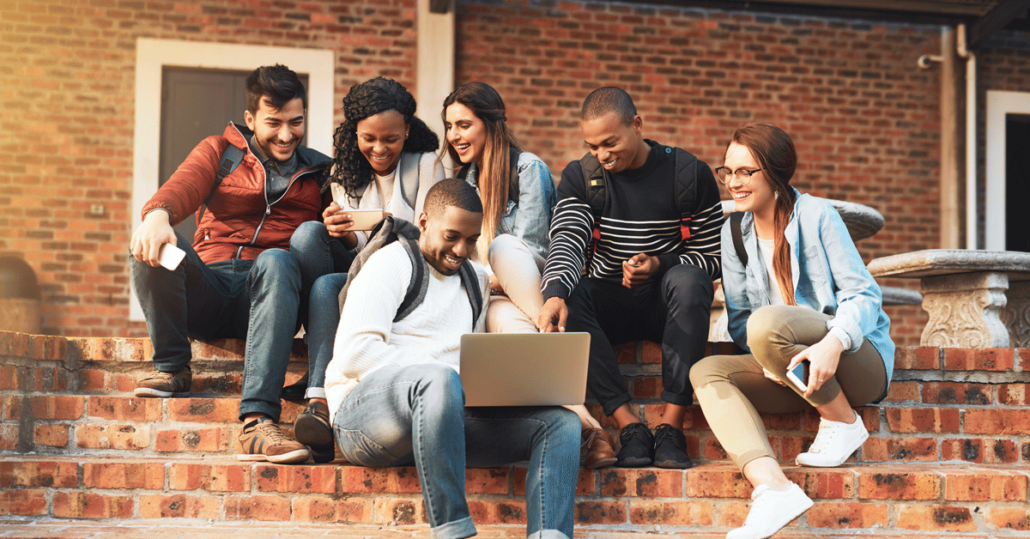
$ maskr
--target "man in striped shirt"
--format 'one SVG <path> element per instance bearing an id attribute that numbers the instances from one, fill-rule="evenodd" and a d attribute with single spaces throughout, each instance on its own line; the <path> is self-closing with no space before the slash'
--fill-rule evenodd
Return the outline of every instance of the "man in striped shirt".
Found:
<path id="1" fill-rule="evenodd" d="M 682 150 L 666 147 L 642 137 L 642 121 L 629 95 L 619 88 L 605 87 L 593 91 L 582 104 L 581 129 L 590 153 L 564 168 L 550 233 L 550 248 L 541 285 L 545 302 L 537 322 L 542 331 L 584 331 L 591 334 L 588 386 L 605 411 L 617 421 L 621 429 L 618 465 L 690 468 L 682 426 L 687 407 L 693 403 L 688 373 L 691 366 L 702 358 L 707 340 L 714 280 L 720 277 L 720 229 L 724 221 L 718 187 L 709 166 Z M 613 345 L 638 340 L 661 342 L 664 413 L 654 435 L 629 406 L 631 399 L 621 375 Z"/>

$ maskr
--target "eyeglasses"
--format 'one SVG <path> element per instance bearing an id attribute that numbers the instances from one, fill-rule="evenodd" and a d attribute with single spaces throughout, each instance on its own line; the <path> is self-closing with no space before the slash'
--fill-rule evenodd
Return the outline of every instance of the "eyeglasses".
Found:
<path id="1" fill-rule="evenodd" d="M 724 166 L 723 167 L 719 167 L 714 170 L 717 179 L 723 184 L 728 184 L 733 176 L 738 176 L 742 185 L 747 185 L 753 175 L 763 170 L 764 169 L 758 169 L 750 170 L 743 168 L 739 168 L 735 172 Z"/>

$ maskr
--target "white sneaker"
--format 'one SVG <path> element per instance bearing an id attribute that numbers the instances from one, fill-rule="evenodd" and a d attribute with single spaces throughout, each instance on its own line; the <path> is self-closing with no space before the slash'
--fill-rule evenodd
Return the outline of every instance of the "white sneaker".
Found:
<path id="1" fill-rule="evenodd" d="M 860 417 L 856 411 L 856 419 L 852 424 L 821 419 L 818 433 L 813 443 L 807 452 L 799 454 L 796 458 L 796 463 L 801 466 L 820 467 L 836 467 L 843 463 L 868 439 L 869 435 Z"/>
<path id="2" fill-rule="evenodd" d="M 813 502 L 797 484 L 791 483 L 791 487 L 784 491 L 777 491 L 766 485 L 758 485 L 751 496 L 754 501 L 746 519 L 743 527 L 732 530 L 726 535 L 726 539 L 763 539 L 772 536 L 784 526 L 802 514 L 813 506 Z"/>

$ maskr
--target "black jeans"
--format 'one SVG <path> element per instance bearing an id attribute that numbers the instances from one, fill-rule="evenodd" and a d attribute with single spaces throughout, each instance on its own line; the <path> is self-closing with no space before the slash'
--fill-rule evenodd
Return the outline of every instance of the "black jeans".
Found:
<path id="1" fill-rule="evenodd" d="M 615 282 L 589 278 L 582 279 L 567 301 L 568 310 L 567 331 L 591 333 L 588 379 L 588 389 L 601 404 L 606 415 L 611 415 L 618 407 L 631 401 L 620 371 L 613 345 L 639 340 L 661 341 L 663 353 L 662 357 L 663 401 L 679 405 L 691 405 L 693 391 L 689 379 L 690 368 L 703 357 L 708 338 L 710 311 L 714 293 L 713 282 L 707 272 L 695 266 L 682 264 L 671 268 L 658 279 L 634 289 L 628 289 Z"/>

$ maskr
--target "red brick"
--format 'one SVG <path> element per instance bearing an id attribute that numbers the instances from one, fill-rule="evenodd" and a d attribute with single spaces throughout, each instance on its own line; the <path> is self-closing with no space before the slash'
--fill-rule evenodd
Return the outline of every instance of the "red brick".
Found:
<path id="1" fill-rule="evenodd" d="M 157 432 L 154 450 L 160 452 L 184 452 L 188 451 L 209 452 L 224 452 L 229 449 L 236 437 L 233 429 L 222 427 L 216 427 L 205 429 L 180 429 L 162 430 Z"/>
<path id="2" fill-rule="evenodd" d="M 732 502 L 721 504 L 717 510 L 717 522 L 719 526 L 731 528 L 735 528 L 743 526 L 750 509 L 750 503 L 740 502 Z"/>
<path id="3" fill-rule="evenodd" d="M 597 495 L 597 474 L 604 471 L 606 469 L 596 470 L 579 469 L 576 492 L 576 496 L 593 496 Z M 523 497 L 526 493 L 526 478 L 527 472 L 526 468 L 518 467 L 513 470 L 514 495 L 517 497 Z"/>
<path id="4" fill-rule="evenodd" d="M 949 531 L 956 532 L 977 530 L 977 526 L 971 512 L 970 508 L 966 507 L 944 506 L 927 506 L 905 505 L 900 504 L 895 507 L 897 527 L 903 529 L 918 530 L 923 532 L 930 531 Z"/>
<path id="5" fill-rule="evenodd" d="M 33 335 L 29 337 L 30 355 L 32 359 L 39 360 L 60 361 L 65 359 L 66 355 L 66 338 L 58 336 Z"/>
<path id="6" fill-rule="evenodd" d="M 349 497 L 338 500 L 307 496 L 293 498 L 292 509 L 294 520 L 301 522 L 350 523 L 371 523 L 372 517 L 372 501 L 368 499 Z"/>
<path id="7" fill-rule="evenodd" d="M 956 383 L 950 382 L 925 382 L 922 395 L 923 403 L 942 404 L 957 404 L 988 405 L 993 403 L 992 386 L 983 384 Z"/>
<path id="8" fill-rule="evenodd" d="M 134 510 L 133 496 L 110 496 L 87 492 L 73 492 L 59 491 L 54 493 L 53 500 L 53 516 L 60 518 L 107 519 L 113 518 L 123 520 L 132 518 Z"/>
<path id="9" fill-rule="evenodd" d="M 615 347 L 616 358 L 620 364 L 634 364 L 638 363 L 638 356 L 636 343 L 629 343 Z"/>
<path id="10" fill-rule="evenodd" d="M 908 347 L 900 346 L 896 348 L 894 368 L 898 370 L 932 370 L 940 368 L 940 349 L 936 347 Z"/>
<path id="11" fill-rule="evenodd" d="M 998 434 L 1021 435 L 1030 432 L 1030 410 L 1022 409 L 978 409 L 965 411 L 964 426 L 965 432 L 971 434 Z"/>
<path id="12" fill-rule="evenodd" d="M 336 468 L 324 466 L 294 466 L 269 464 L 258 464 L 255 469 L 256 489 L 260 492 L 302 493 L 316 493 L 331 494 L 336 492 Z"/>
<path id="13" fill-rule="evenodd" d="M 646 364 L 660 364 L 662 361 L 662 345 L 659 343 L 648 341 L 641 341 L 641 363 Z"/>
<path id="14" fill-rule="evenodd" d="M 59 420 L 73 420 L 81 418 L 84 410 L 84 401 L 82 396 L 55 395 L 44 395 L 40 396 L 29 397 L 32 414 L 36 419 Z"/>
<path id="15" fill-rule="evenodd" d="M 606 525 L 623 524 L 627 522 L 627 505 L 625 501 L 608 501 L 599 500 L 595 501 L 579 501 L 576 503 L 575 516 L 575 523 L 579 525 Z"/>
<path id="16" fill-rule="evenodd" d="M 47 516 L 47 502 L 45 490 L 38 490 L 20 489 L 16 490 L 0 491 L 0 516 L 14 515 L 25 516 Z"/>
<path id="17" fill-rule="evenodd" d="M 984 439 L 971 438 L 967 439 L 947 439 L 941 442 L 941 457 L 943 461 L 962 460 L 969 462 L 993 464 L 998 463 L 1011 463 L 1019 461 L 1019 446 L 1015 441 L 1002 439 Z"/>
<path id="18" fill-rule="evenodd" d="M 238 421 L 239 401 L 235 399 L 181 398 L 181 399 L 167 399 L 167 419 L 171 421 L 231 423 Z"/>
<path id="19" fill-rule="evenodd" d="M 1014 406 L 1025 406 L 1030 405 L 1030 384 L 1002 384 L 998 386 L 998 400 L 999 404 Z M 1030 362 L 1027 362 L 1027 367 L 1030 367 Z"/>
<path id="20" fill-rule="evenodd" d="M 960 410 L 953 408 L 887 408 L 885 414 L 890 431 L 896 433 L 956 433 L 960 431 Z M 968 427 L 968 411 L 967 413 L 967 429 Z"/>
<path id="21" fill-rule="evenodd" d="M 5 356 L 20 358 L 30 358 L 31 352 L 30 335 L 21 333 L 14 332 L 2 331 L 0 334 L 0 357 Z"/>
<path id="22" fill-rule="evenodd" d="M 409 498 L 405 499 L 391 498 L 376 498 L 374 504 L 374 523 L 381 524 L 411 525 L 428 523 L 423 502 L 421 498 Z"/>
<path id="23" fill-rule="evenodd" d="M 245 351 L 246 345 L 244 340 L 238 339 L 216 339 L 218 340 L 204 341 L 195 340 L 191 341 L 192 356 L 196 358 L 202 358 L 210 360 L 229 360 L 244 361 Z"/>
<path id="24" fill-rule="evenodd" d="M 107 371 L 88 369 L 79 370 L 79 377 L 81 384 L 79 389 L 83 392 L 92 393 L 107 392 L 113 389 L 108 380 L 108 375 Z"/>
<path id="25" fill-rule="evenodd" d="M 504 495 L 509 493 L 509 474 L 507 469 L 489 468 L 468 468 L 466 471 L 466 494 L 493 494 Z"/>
<path id="26" fill-rule="evenodd" d="M 34 385 L 33 390 L 37 392 L 59 392 L 68 390 L 68 379 L 63 370 L 55 368 L 45 367 L 47 368 L 37 368 L 33 370 Z"/>
<path id="27" fill-rule="evenodd" d="M 977 470 L 949 470 L 945 476 L 945 501 L 989 501 L 993 502 L 1010 501 L 1027 501 L 1027 476 L 1021 473 L 992 470 Z"/>
<path id="28" fill-rule="evenodd" d="M 160 421 L 162 416 L 162 399 L 125 397 L 89 396 L 88 414 L 90 418 L 96 418 L 127 422 L 153 422 Z"/>
<path id="29" fill-rule="evenodd" d="M 801 487 L 810 498 L 827 499 L 848 499 L 853 497 L 855 486 L 855 475 L 850 469 L 832 469 L 818 470 L 810 468 L 798 467 L 785 470 L 787 478 Z"/>
<path id="30" fill-rule="evenodd" d="M 33 432 L 33 439 L 35 444 L 39 445 L 62 448 L 68 446 L 69 436 L 69 426 L 56 424 L 35 424 Z"/>
<path id="31" fill-rule="evenodd" d="M 941 476 L 934 472 L 896 472 L 888 468 L 861 468 L 856 471 L 859 475 L 859 499 L 922 500 L 934 500 L 938 498 L 941 488 Z"/>
<path id="32" fill-rule="evenodd" d="M 806 437 L 784 436 L 780 438 L 781 448 L 780 460 L 787 463 L 794 462 L 797 456 L 801 453 L 806 451 L 811 445 L 814 440 L 814 436 Z"/>
<path id="33" fill-rule="evenodd" d="M 883 402 L 891 403 L 920 402 L 921 390 L 920 392 L 919 382 L 913 381 L 891 381 L 887 398 Z"/>
<path id="34" fill-rule="evenodd" d="M 18 389 L 18 383 L 17 368 L 12 365 L 0 365 L 0 390 L 13 390 Z M 0 339 L 2 339 L 4 335 L 0 335 Z"/>
<path id="35" fill-rule="evenodd" d="M 4 488 L 23 487 L 74 488 L 78 486 L 78 464 L 63 459 L 54 461 L 14 461 L 0 462 L 0 487 Z"/>
<path id="36" fill-rule="evenodd" d="M 150 443 L 150 427 L 121 424 L 77 424 L 75 428 L 76 447 L 80 448 L 101 449 L 140 449 L 148 447 Z"/>
<path id="37" fill-rule="evenodd" d="M 856 503 L 816 503 L 806 514 L 806 519 L 809 526 L 816 528 L 837 528 L 860 529 L 887 528 L 889 522 L 888 505 Z"/>
<path id="38" fill-rule="evenodd" d="M 656 497 L 665 498 L 682 496 L 683 472 L 679 470 L 663 470 L 654 468 L 640 469 L 616 468 L 606 468 L 599 471 L 601 496 L 608 497 Z"/>
<path id="39" fill-rule="evenodd" d="M 147 519 L 170 518 L 179 518 L 213 520 L 219 520 L 221 509 L 221 501 L 218 497 L 204 496 L 188 496 L 184 494 L 158 494 L 152 495 L 144 494 L 139 496 L 139 513 L 141 518 Z"/>
<path id="40" fill-rule="evenodd" d="M 707 467 L 687 469 L 687 497 L 692 498 L 749 498 L 753 489 L 752 486 L 734 466 Z"/>
<path id="41" fill-rule="evenodd" d="M 27 398 L 20 395 L 6 395 L 4 398 L 4 419 L 11 420 L 21 420 L 25 406 L 28 403 Z"/>
<path id="42" fill-rule="evenodd" d="M 133 489 L 162 490 L 164 486 L 164 465 L 160 463 L 132 463 L 118 462 L 114 463 L 102 462 L 84 462 L 83 467 L 83 487 L 88 488 L 113 489 Z"/>
<path id="43" fill-rule="evenodd" d="M 225 519 L 232 520 L 289 521 L 291 516 L 291 505 L 290 500 L 276 496 L 229 496 L 224 499 Z"/>
<path id="44" fill-rule="evenodd" d="M 211 491 L 232 492 L 243 492 L 250 491 L 251 466 L 247 464 L 196 464 L 173 461 L 168 472 L 169 479 L 168 483 L 171 490 L 184 490 L 189 491 L 199 489 Z"/>
<path id="45" fill-rule="evenodd" d="M 414 467 L 387 468 L 372 468 L 357 466 L 340 466 L 343 493 L 421 493 L 417 472 Z"/>
<path id="46" fill-rule="evenodd" d="M 523 500 L 490 501 L 484 500 L 469 500 L 468 503 L 471 517 L 477 525 L 514 524 L 526 525 L 527 520 L 526 505 Z"/>
<path id="47" fill-rule="evenodd" d="M 686 526 L 690 525 L 701 526 L 710 526 L 713 521 L 713 504 L 705 501 L 674 501 L 630 500 L 630 523 L 641 525 Z"/>
<path id="48" fill-rule="evenodd" d="M 632 396 L 637 399 L 659 399 L 663 391 L 663 385 L 660 377 L 654 376 L 636 376 L 632 382 Z"/>
<path id="49" fill-rule="evenodd" d="M 19 435 L 19 426 L 16 424 L 2 424 L 0 427 L 0 450 L 14 450 L 17 446 Z"/>
<path id="50" fill-rule="evenodd" d="M 985 521 L 991 529 L 1005 530 L 1030 531 L 1030 508 L 1022 507 L 993 507 L 987 509 Z"/>
<path id="51" fill-rule="evenodd" d="M 233 373 L 213 373 L 209 374 L 195 374 L 192 380 L 191 390 L 196 393 L 203 392 L 210 392 L 228 395 L 239 395 L 242 391 L 242 375 Z M 285 385 L 290 383 L 288 379 Z"/>
<path id="52" fill-rule="evenodd" d="M 916 437 L 910 438 L 885 438 L 871 437 L 862 445 L 862 461 L 869 462 L 902 461 L 915 462 L 932 462 L 938 460 L 937 439 Z"/>
<path id="53" fill-rule="evenodd" d="M 945 371 L 993 371 L 1000 372 L 1013 370 L 1014 364 L 1014 349 L 1007 348 L 974 349 L 944 348 L 944 355 Z"/>

